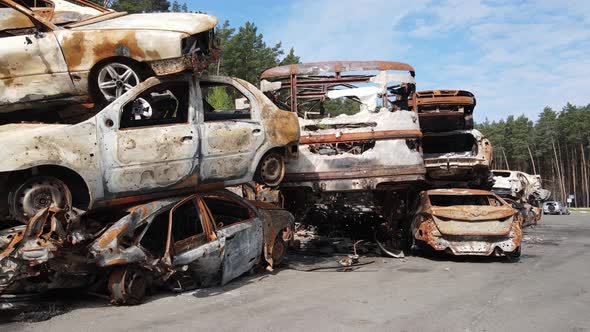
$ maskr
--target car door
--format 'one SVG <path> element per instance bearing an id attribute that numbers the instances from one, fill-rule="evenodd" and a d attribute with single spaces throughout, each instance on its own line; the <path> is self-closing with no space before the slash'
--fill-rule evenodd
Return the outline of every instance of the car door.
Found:
<path id="1" fill-rule="evenodd" d="M 178 274 L 175 278 L 180 290 L 191 289 L 204 286 L 211 286 L 219 283 L 219 273 L 222 261 L 223 241 L 215 235 L 213 226 L 201 200 L 196 194 L 177 204 L 170 212 L 169 239 L 170 245 L 169 249 L 172 265 Z"/>
<path id="2" fill-rule="evenodd" d="M 0 1 L 0 111 L 11 111 L 8 106 L 15 108 L 15 104 L 31 103 L 59 98 L 76 93 L 74 85 L 67 70 L 67 66 L 58 41 L 51 28 L 37 21 Z"/>
<path id="3" fill-rule="evenodd" d="M 218 77 L 199 80 L 199 91 L 200 95 L 198 99 L 201 103 L 199 121 L 201 133 L 201 168 L 200 179 L 204 182 L 214 182 L 222 180 L 242 179 L 249 176 L 248 172 L 255 154 L 264 141 L 264 129 L 260 121 L 257 102 L 254 96 L 246 89 L 231 78 Z"/>
<path id="4" fill-rule="evenodd" d="M 216 235 L 224 244 L 221 281 L 223 285 L 250 270 L 259 260 L 261 256 L 263 247 L 263 225 L 261 219 L 254 210 L 240 198 L 232 194 L 220 192 L 202 194 L 203 199 L 211 215 L 211 220 L 214 220 L 217 228 Z"/>
<path id="5" fill-rule="evenodd" d="M 179 78 L 161 80 L 157 78 L 150 79 L 148 83 L 137 87 L 98 115 L 97 120 L 100 132 L 101 156 L 104 180 L 104 196 L 108 199 L 132 195 L 142 192 L 164 191 L 186 188 L 197 185 L 198 163 L 198 133 L 194 120 L 193 85 L 191 77 L 187 75 Z"/>

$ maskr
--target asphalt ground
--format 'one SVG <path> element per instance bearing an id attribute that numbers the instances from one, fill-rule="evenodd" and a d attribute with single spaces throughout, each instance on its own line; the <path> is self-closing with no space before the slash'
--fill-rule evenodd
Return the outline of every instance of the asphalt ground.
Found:
<path id="1" fill-rule="evenodd" d="M 0 325 L 1 331 L 52 331 L 187 330 L 252 331 L 333 331 L 362 330 L 407 331 L 590 331 L 590 214 L 573 214 L 568 216 L 545 216 L 538 227 L 526 231 L 521 262 L 511 263 L 499 258 L 408 257 L 402 260 L 377 257 L 361 257 L 361 262 L 375 262 L 347 272 L 337 269 L 316 270 L 312 272 L 300 271 L 307 261 L 298 261 L 298 270 L 286 268 L 244 276 L 225 286 L 178 294 L 162 293 L 151 297 L 142 305 L 130 307 L 109 306 L 106 299 L 82 296 L 69 306 L 56 308 L 55 317 L 39 322 L 11 322 Z M 333 266 L 339 257 L 324 257 Z M 316 259 L 309 265 L 317 266 Z M 300 257 L 291 257 L 292 262 Z"/>

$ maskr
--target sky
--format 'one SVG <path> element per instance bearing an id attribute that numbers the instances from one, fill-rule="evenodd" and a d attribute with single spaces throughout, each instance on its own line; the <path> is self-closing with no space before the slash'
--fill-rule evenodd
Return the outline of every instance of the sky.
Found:
<path id="1" fill-rule="evenodd" d="M 389 60 L 409 63 L 415 68 L 418 90 L 441 89 L 461 89 L 473 92 L 478 100 L 475 115 L 476 121 L 505 119 L 509 115 L 519 116 L 523 114 L 534 120 L 546 105 L 560 111 L 567 102 L 577 105 L 590 104 L 590 0 L 485 1 L 475 0 L 301 0 L 294 1 L 272 0 L 188 0 L 189 10 L 206 12 L 218 17 L 221 22 L 229 20 L 232 27 L 238 27 L 247 21 L 254 22 L 269 44 L 281 42 L 286 51 L 292 46 L 303 62 L 335 60 Z"/>

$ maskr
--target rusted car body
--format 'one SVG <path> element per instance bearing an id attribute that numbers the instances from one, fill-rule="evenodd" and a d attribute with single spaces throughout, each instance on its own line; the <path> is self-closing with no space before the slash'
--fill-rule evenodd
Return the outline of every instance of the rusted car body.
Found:
<path id="1" fill-rule="evenodd" d="M 408 105 L 409 98 L 415 93 L 415 71 L 410 65 L 397 62 L 375 61 L 335 61 L 291 65 L 272 68 L 262 73 L 261 89 L 280 107 L 298 114 L 301 131 L 299 157 L 297 161 L 289 164 L 281 188 L 285 198 L 287 209 L 297 216 L 298 221 L 319 226 L 320 233 L 327 235 L 337 232 L 358 239 L 372 239 L 378 235 L 377 243 L 383 243 L 383 248 L 389 248 L 387 255 L 398 257 L 402 256 L 397 235 L 403 215 L 409 205 L 407 192 L 413 190 L 425 180 L 425 170 L 422 157 L 421 142 L 422 135 L 416 110 Z"/>
<path id="2" fill-rule="evenodd" d="M 227 283 L 258 264 L 265 265 L 269 271 L 282 262 L 291 239 L 295 219 L 290 213 L 273 205 L 245 200 L 227 191 L 216 191 L 184 197 L 167 198 L 124 210 L 105 211 L 89 216 L 82 211 L 46 208 L 33 217 L 27 225 L 0 231 L 0 309 L 16 309 L 18 305 L 31 305 L 17 301 L 19 297 L 43 293 L 51 289 L 85 288 L 107 284 L 114 303 L 125 304 L 139 303 L 145 293 L 145 288 L 151 285 L 165 285 L 176 291 Z"/>
<path id="3" fill-rule="evenodd" d="M 262 73 L 262 89 L 277 105 L 298 113 L 301 130 L 301 146 L 299 160 L 288 166 L 283 187 L 303 187 L 326 192 L 375 190 L 379 187 L 423 180 L 425 172 L 421 155 L 419 141 L 422 136 L 416 112 L 408 106 L 408 100 L 415 92 L 414 68 L 404 63 L 375 61 L 371 62 L 333 62 L 311 63 L 271 68 Z M 327 111 L 329 101 L 341 102 L 352 101 L 357 108 L 347 114 L 339 110 Z"/>
<path id="4" fill-rule="evenodd" d="M 249 182 L 255 178 L 261 183 L 277 186 L 283 178 L 286 161 L 296 157 L 299 131 L 296 114 L 278 109 L 260 90 L 245 81 L 226 77 L 204 76 L 199 78 L 187 73 L 164 77 L 152 77 L 131 90 L 91 118 L 75 125 L 41 124 L 15 124 L 0 126 L 0 143 L 4 148 L 0 154 L 0 187 L 2 191 L 1 211 L 4 218 L 10 217 L 24 222 L 45 207 L 65 207 L 71 196 L 73 205 L 85 210 L 181 194 L 210 186 L 223 187 Z M 223 105 L 210 105 L 221 90 L 228 99 Z M 226 93 L 231 93 L 234 100 Z"/>
<path id="5" fill-rule="evenodd" d="M 511 258 L 519 258 L 522 238 L 521 218 L 517 211 L 495 194 L 488 191 L 469 189 L 436 189 L 424 191 L 420 194 L 420 204 L 411 226 L 411 233 L 415 246 L 455 255 L 504 256 Z"/>
<path id="6" fill-rule="evenodd" d="M 219 191 L 189 196 L 181 199 L 173 198 L 156 201 L 130 209 L 130 213 L 104 232 L 89 248 L 98 266 L 111 269 L 108 286 L 114 303 L 123 304 L 135 304 L 141 302 L 148 284 L 165 285 L 176 291 L 182 291 L 219 284 L 223 285 L 250 270 L 257 264 L 263 262 L 271 269 L 283 259 L 294 227 L 294 217 L 288 212 L 269 204 L 249 202 L 228 191 Z"/>
<path id="7" fill-rule="evenodd" d="M 52 289 L 78 288 L 90 285 L 97 279 L 86 257 L 86 246 L 94 240 L 93 232 L 100 232 L 102 225 L 91 222 L 81 225 L 80 221 L 83 213 L 75 210 L 69 211 L 54 208 L 42 210 L 32 218 L 27 226 L 20 226 L 0 231 L 0 297 L 8 296 L 17 299 L 19 295 L 26 295 L 39 294 Z M 27 304 L 16 301 L 2 301 L 1 309 L 13 309 L 17 306 Z"/>
<path id="8" fill-rule="evenodd" d="M 435 133 L 432 132 L 424 133 L 422 144 L 424 153 L 424 161 L 427 171 L 429 177 L 434 180 L 449 180 L 465 182 L 472 186 L 476 186 L 482 188 L 490 189 L 493 184 L 493 178 L 491 170 L 491 163 L 493 150 L 490 141 L 486 138 L 477 130 L 455 130 L 455 131 Z"/>
<path id="9" fill-rule="evenodd" d="M 201 71 L 218 58 L 219 50 L 216 45 L 213 29 L 217 22 L 217 18 L 203 14 L 179 13 L 160 13 L 146 14 L 106 13 L 64 26 L 58 26 L 31 8 L 11 0 L 0 0 L 0 109 L 0 113 L 4 113 L 28 109 L 47 110 L 56 105 L 89 102 L 111 102 L 149 76 L 170 74 L 189 69 Z"/>
<path id="10" fill-rule="evenodd" d="M 424 132 L 436 132 L 458 130 L 466 130 L 473 129 L 473 112 L 476 105 L 476 100 L 474 95 L 470 92 L 462 90 L 430 90 L 426 91 L 420 91 L 415 94 L 415 97 L 410 100 L 410 105 L 417 108 L 420 120 L 420 126 Z"/>

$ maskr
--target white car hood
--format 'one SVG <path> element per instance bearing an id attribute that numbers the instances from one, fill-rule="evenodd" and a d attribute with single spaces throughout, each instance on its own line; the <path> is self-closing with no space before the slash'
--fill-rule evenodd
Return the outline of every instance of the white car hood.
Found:
<path id="1" fill-rule="evenodd" d="M 82 30 L 156 30 L 182 32 L 191 35 L 210 30 L 214 28 L 219 21 L 216 17 L 204 14 L 182 13 L 147 13 L 143 14 L 135 14 L 127 15 L 95 23 L 89 24 L 71 29 L 75 31 Z"/>

